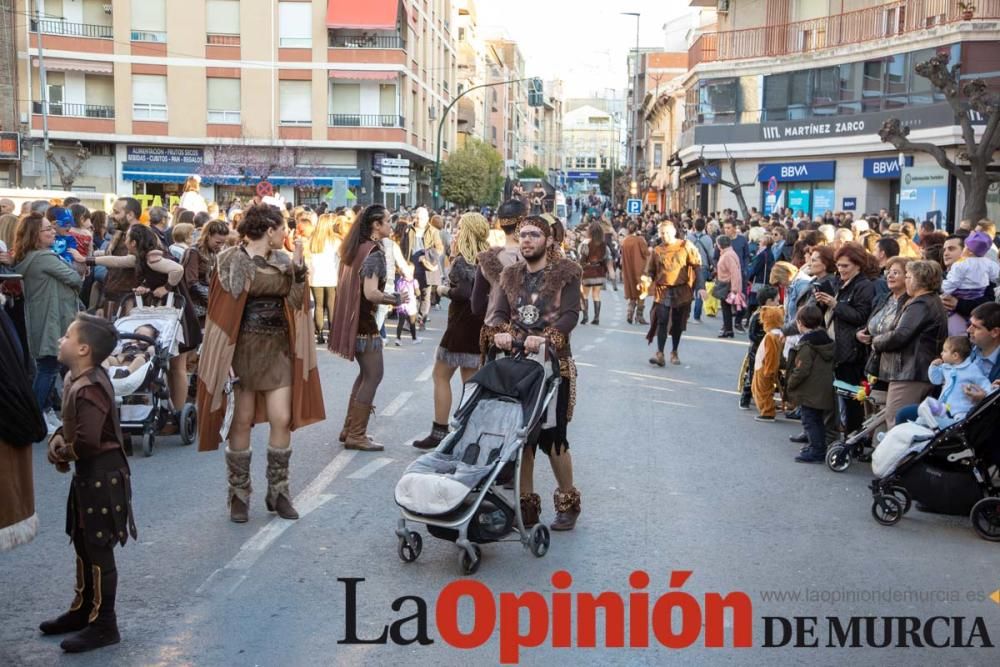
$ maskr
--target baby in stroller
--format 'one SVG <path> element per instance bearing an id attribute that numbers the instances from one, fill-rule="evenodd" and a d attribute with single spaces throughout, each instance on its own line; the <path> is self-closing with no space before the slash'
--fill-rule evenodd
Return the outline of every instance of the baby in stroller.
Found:
<path id="1" fill-rule="evenodd" d="M 969 385 L 978 387 L 988 394 L 995 388 L 973 359 L 971 342 L 966 335 L 949 336 L 945 341 L 940 357 L 932 362 L 928 372 L 931 383 L 942 386 L 939 400 L 947 412 L 937 419 L 942 428 L 960 420 L 974 407 L 974 403 L 964 390 Z"/>
<path id="2" fill-rule="evenodd" d="M 125 343 L 114 353 L 110 355 L 102 364 L 112 379 L 121 379 L 129 376 L 134 372 L 147 364 L 152 357 L 154 344 L 137 337 Z M 159 332 L 153 325 L 143 325 L 135 329 L 133 333 L 155 342 Z"/>

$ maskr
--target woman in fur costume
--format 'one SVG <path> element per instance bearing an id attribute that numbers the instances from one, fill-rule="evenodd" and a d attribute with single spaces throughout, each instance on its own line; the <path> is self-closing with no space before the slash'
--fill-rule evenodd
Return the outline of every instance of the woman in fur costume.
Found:
<path id="1" fill-rule="evenodd" d="M 244 242 L 220 253 L 212 284 L 198 379 L 199 451 L 218 449 L 228 399 L 235 402 L 225 455 L 228 470 L 230 519 L 238 523 L 247 522 L 250 491 L 250 433 L 254 424 L 267 421 L 270 427 L 268 452 L 266 508 L 287 519 L 298 519 L 289 490 L 289 461 L 291 453 L 291 431 L 325 419 L 322 392 L 318 376 L 302 242 L 297 240 L 291 257 L 282 249 L 288 228 L 277 208 L 262 204 L 247 209 L 238 230 Z M 231 369 L 238 379 L 232 396 L 225 395 Z"/>

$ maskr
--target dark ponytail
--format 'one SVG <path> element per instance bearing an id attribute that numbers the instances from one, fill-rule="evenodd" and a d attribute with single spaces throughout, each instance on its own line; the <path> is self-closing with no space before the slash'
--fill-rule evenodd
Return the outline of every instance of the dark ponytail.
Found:
<path id="1" fill-rule="evenodd" d="M 350 230 L 343 242 L 340 249 L 342 261 L 353 265 L 358 250 L 363 243 L 371 238 L 373 225 L 377 222 L 387 220 L 388 213 L 385 207 L 380 204 L 372 204 L 362 210 L 352 225 Z"/>

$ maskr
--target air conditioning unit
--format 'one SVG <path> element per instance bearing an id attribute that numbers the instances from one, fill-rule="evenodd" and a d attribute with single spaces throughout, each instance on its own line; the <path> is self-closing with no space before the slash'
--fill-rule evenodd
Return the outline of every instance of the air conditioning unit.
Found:
<path id="1" fill-rule="evenodd" d="M 717 12 L 725 14 L 729 11 L 730 0 L 718 0 L 717 7 Z"/>

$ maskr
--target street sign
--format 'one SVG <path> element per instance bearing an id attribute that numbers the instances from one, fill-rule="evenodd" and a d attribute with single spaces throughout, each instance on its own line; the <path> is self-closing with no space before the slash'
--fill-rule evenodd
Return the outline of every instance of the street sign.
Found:
<path id="1" fill-rule="evenodd" d="M 776 176 L 771 176 L 768 181 L 767 192 L 770 194 L 776 194 L 778 187 L 778 182 Z"/>
<path id="2" fill-rule="evenodd" d="M 20 160 L 20 135 L 16 132 L 0 132 L 0 159 L 11 160 Z"/>
<path id="3" fill-rule="evenodd" d="M 382 184 L 382 192 L 390 194 L 393 193 L 402 194 L 406 194 L 410 192 L 409 184 L 401 185 L 390 185 Z"/>
<path id="4" fill-rule="evenodd" d="M 409 167 L 410 163 L 409 159 L 391 158 L 382 158 L 382 167 Z"/>
<path id="5" fill-rule="evenodd" d="M 388 176 L 383 174 L 381 179 L 383 186 L 388 185 L 408 185 L 410 181 L 409 175 L 403 176 Z"/>
<path id="6" fill-rule="evenodd" d="M 389 167 L 383 166 L 380 173 L 384 176 L 409 176 L 410 171 L 408 167 Z"/>
<path id="7" fill-rule="evenodd" d="M 636 215 L 641 213 L 641 199 L 627 199 L 626 213 Z"/>

